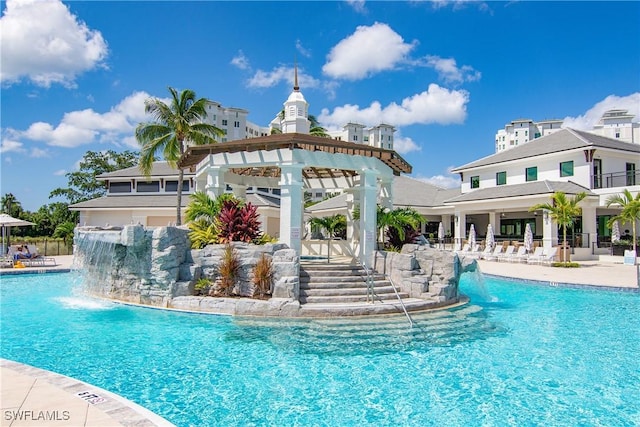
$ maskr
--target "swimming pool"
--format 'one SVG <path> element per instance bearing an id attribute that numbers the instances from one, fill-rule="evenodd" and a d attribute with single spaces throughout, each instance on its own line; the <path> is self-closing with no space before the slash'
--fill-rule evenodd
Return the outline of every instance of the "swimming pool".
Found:
<path id="1" fill-rule="evenodd" d="M 171 312 L 94 301 L 73 294 L 75 273 L 0 278 L 2 334 L 0 356 L 84 380 L 135 401 L 180 426 L 241 425 L 460 425 L 640 425 L 640 295 L 631 293 L 555 288 L 490 279 L 480 283 L 475 276 L 465 275 L 460 288 L 471 297 L 470 305 L 414 316 L 417 326 L 410 330 L 403 316 L 374 323 L 372 319 L 308 321 L 243 319 Z"/>

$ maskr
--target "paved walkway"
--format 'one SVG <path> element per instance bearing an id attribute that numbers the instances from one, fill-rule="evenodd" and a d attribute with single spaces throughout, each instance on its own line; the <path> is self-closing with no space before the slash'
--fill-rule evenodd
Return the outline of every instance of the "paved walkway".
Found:
<path id="1" fill-rule="evenodd" d="M 485 274 L 545 282 L 620 288 L 631 289 L 638 289 L 638 267 L 619 263 L 596 261 L 579 261 L 580 268 L 566 268 L 518 263 L 479 260 L 480 269 Z"/>
<path id="2" fill-rule="evenodd" d="M 15 427 L 30 426 L 51 427 L 57 426 L 96 427 L 137 426 L 135 427 L 174 426 L 157 415 L 134 403 L 107 391 L 72 378 L 0 358 L 0 377 L 2 381 L 0 398 L 2 410 L 0 425 Z"/>

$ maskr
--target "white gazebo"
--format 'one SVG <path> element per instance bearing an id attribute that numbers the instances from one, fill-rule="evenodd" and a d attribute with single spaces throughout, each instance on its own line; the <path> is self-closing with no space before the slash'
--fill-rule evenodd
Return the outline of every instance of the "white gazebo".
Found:
<path id="1" fill-rule="evenodd" d="M 376 242 L 376 207 L 377 203 L 389 208 L 393 206 L 392 184 L 394 175 L 411 172 L 411 166 L 394 151 L 370 146 L 299 133 L 283 133 L 263 137 L 190 147 L 179 163 L 180 168 L 191 168 L 195 171 L 196 191 L 204 191 L 212 198 L 220 196 L 230 186 L 236 196 L 243 198 L 248 187 L 280 188 L 280 211 L 279 240 L 300 254 L 303 235 L 304 189 L 342 189 L 348 194 L 347 235 L 348 242 L 365 265 L 370 266 Z M 360 220 L 356 228 L 352 217 L 353 209 L 357 204 L 360 208 Z"/>

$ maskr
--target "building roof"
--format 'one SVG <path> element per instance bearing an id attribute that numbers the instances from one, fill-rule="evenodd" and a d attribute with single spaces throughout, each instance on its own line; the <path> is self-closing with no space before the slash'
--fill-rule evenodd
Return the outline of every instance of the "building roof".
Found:
<path id="1" fill-rule="evenodd" d="M 159 208 L 175 208 L 177 199 L 175 194 L 159 195 L 148 195 L 132 194 L 130 195 L 105 196 L 70 205 L 69 208 L 73 210 L 88 209 L 116 209 L 129 208 L 133 209 L 142 208 L 148 209 Z M 185 208 L 190 200 L 189 195 L 183 194 L 181 206 Z"/>
<path id="2" fill-rule="evenodd" d="M 141 171 L 138 166 L 131 167 L 103 174 L 97 176 L 97 179 L 105 180 L 115 178 L 137 178 L 146 176 Z M 150 177 L 177 177 L 178 173 L 178 169 L 170 167 L 167 161 L 155 161 L 153 165 Z M 184 170 L 184 177 L 191 177 L 196 174 L 189 172 L 189 170 Z"/>
<path id="3" fill-rule="evenodd" d="M 504 185 L 474 190 L 470 192 L 452 198 L 445 201 L 445 204 L 453 204 L 463 202 L 486 200 L 521 197 L 523 196 L 552 194 L 559 191 L 569 195 L 574 195 L 581 192 L 585 192 L 589 196 L 595 196 L 596 194 L 592 192 L 587 188 L 570 181 L 549 181 L 545 180 L 511 185 Z"/>
<path id="4" fill-rule="evenodd" d="M 254 138 L 230 141 L 207 145 L 191 146 L 179 161 L 179 166 L 185 168 L 196 165 L 208 155 L 223 153 L 250 152 L 262 150 L 267 151 L 279 149 L 298 149 L 310 151 L 319 151 L 334 154 L 343 154 L 377 158 L 391 168 L 396 175 L 403 173 L 410 173 L 412 169 L 410 164 L 394 151 L 351 142 L 342 141 L 300 133 L 283 133 Z M 234 169 L 234 173 L 246 175 L 277 177 L 280 172 L 279 168 L 274 166 L 258 168 Z M 316 178 L 335 177 L 336 170 L 313 168 L 304 168 L 303 175 L 307 178 Z"/>
<path id="5" fill-rule="evenodd" d="M 148 195 L 133 194 L 129 195 L 116 195 L 106 196 L 70 205 L 69 208 L 73 210 L 108 209 L 135 209 L 142 208 L 146 209 L 163 208 L 175 208 L 177 199 L 175 194 L 159 195 Z M 271 207 L 280 208 L 280 203 L 279 199 L 274 197 L 250 193 L 246 195 L 246 201 L 258 207 Z M 184 209 L 191 200 L 188 194 L 183 194 L 181 205 Z"/>
<path id="6" fill-rule="evenodd" d="M 483 158 L 453 169 L 452 172 L 462 172 L 468 169 L 538 156 L 547 154 L 580 149 L 593 149 L 602 148 L 640 154 L 640 144 L 635 144 L 621 141 L 582 131 L 566 128 L 531 141 L 525 144 L 517 146 Z"/>
<path id="7" fill-rule="evenodd" d="M 394 177 L 392 190 L 393 192 L 393 205 L 399 207 L 437 207 L 442 206 L 444 201 L 460 194 L 460 188 L 450 189 L 446 189 L 412 178 L 404 176 Z M 346 207 L 346 200 L 347 194 L 343 194 L 330 198 L 306 208 L 309 212 L 338 209 Z"/>

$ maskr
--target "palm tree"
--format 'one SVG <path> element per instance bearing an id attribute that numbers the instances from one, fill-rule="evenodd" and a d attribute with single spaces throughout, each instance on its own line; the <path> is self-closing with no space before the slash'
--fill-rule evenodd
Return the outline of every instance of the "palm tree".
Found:
<path id="1" fill-rule="evenodd" d="M 309 222 L 312 226 L 316 226 L 321 228 L 325 230 L 329 235 L 328 246 L 328 251 L 327 258 L 329 263 L 330 257 L 330 253 L 332 240 L 339 233 L 346 229 L 346 219 L 345 215 L 339 214 L 334 215 L 326 217 L 315 217 L 310 219 Z"/>
<path id="2" fill-rule="evenodd" d="M 196 145 L 211 144 L 216 142 L 215 137 L 224 135 L 223 131 L 215 126 L 204 122 L 206 115 L 205 107 L 208 101 L 204 98 L 197 99 L 194 91 L 187 89 L 179 93 L 174 88 L 168 87 L 171 97 L 170 106 L 156 98 L 150 98 L 145 103 L 145 112 L 152 116 L 155 122 L 140 123 L 135 130 L 135 135 L 138 143 L 142 146 L 139 163 L 140 170 L 149 178 L 155 157 L 160 151 L 171 167 L 177 168 L 177 162 L 185 152 L 188 145 Z M 183 177 L 184 173 L 183 169 L 178 169 L 177 206 L 176 225 L 181 225 L 181 206 Z"/>
<path id="3" fill-rule="evenodd" d="M 330 136 L 327 132 L 325 128 L 320 125 L 317 119 L 314 115 L 310 115 L 309 114 L 308 119 L 310 122 L 310 129 L 309 134 L 311 135 L 329 138 Z"/>
<path id="4" fill-rule="evenodd" d="M 384 242 L 384 234 L 390 229 L 394 230 L 400 240 L 405 240 L 406 233 L 407 229 L 417 229 L 424 218 L 414 208 L 398 208 L 391 210 L 380 205 L 377 205 L 376 212 L 376 225 L 379 242 Z M 353 217 L 356 222 L 360 219 L 360 206 L 356 205 L 353 212 Z"/>
<path id="5" fill-rule="evenodd" d="M 632 226 L 633 246 L 633 250 L 636 251 L 637 242 L 636 239 L 636 223 L 640 218 L 640 193 L 636 194 L 635 199 L 628 189 L 624 189 L 622 194 L 613 195 L 606 199 L 606 206 L 609 207 L 612 205 L 618 205 L 622 207 L 621 213 L 609 219 L 608 226 L 611 228 L 616 220 L 623 222 L 630 222 Z"/>
<path id="6" fill-rule="evenodd" d="M 550 203 L 533 205 L 529 210 L 531 212 L 542 209 L 548 211 L 552 220 L 560 226 L 562 226 L 563 232 L 563 258 L 565 261 L 565 266 L 568 262 L 567 253 L 567 246 L 566 231 L 567 227 L 572 225 L 577 216 L 581 215 L 582 209 L 577 205 L 587 196 L 586 192 L 577 193 L 573 198 L 567 198 L 564 192 L 556 192 L 551 196 L 552 202 Z"/>
<path id="7" fill-rule="evenodd" d="M 204 192 L 199 191 L 191 195 L 191 200 L 188 205 L 185 212 L 185 219 L 188 221 L 204 220 L 207 224 L 211 224 L 219 214 L 225 201 L 232 200 L 237 200 L 243 207 L 243 201 L 239 200 L 232 194 L 228 193 L 224 193 L 214 199 L 210 197 Z"/>
<path id="8" fill-rule="evenodd" d="M 12 193 L 6 193 L 0 200 L 0 208 L 1 212 L 17 218 L 22 214 L 23 210 L 21 204 L 17 199 Z"/>
<path id="9" fill-rule="evenodd" d="M 75 224 L 72 222 L 63 222 L 56 227 L 52 237 L 58 238 L 62 238 L 66 246 L 70 248 L 73 242 L 74 236 Z"/>

